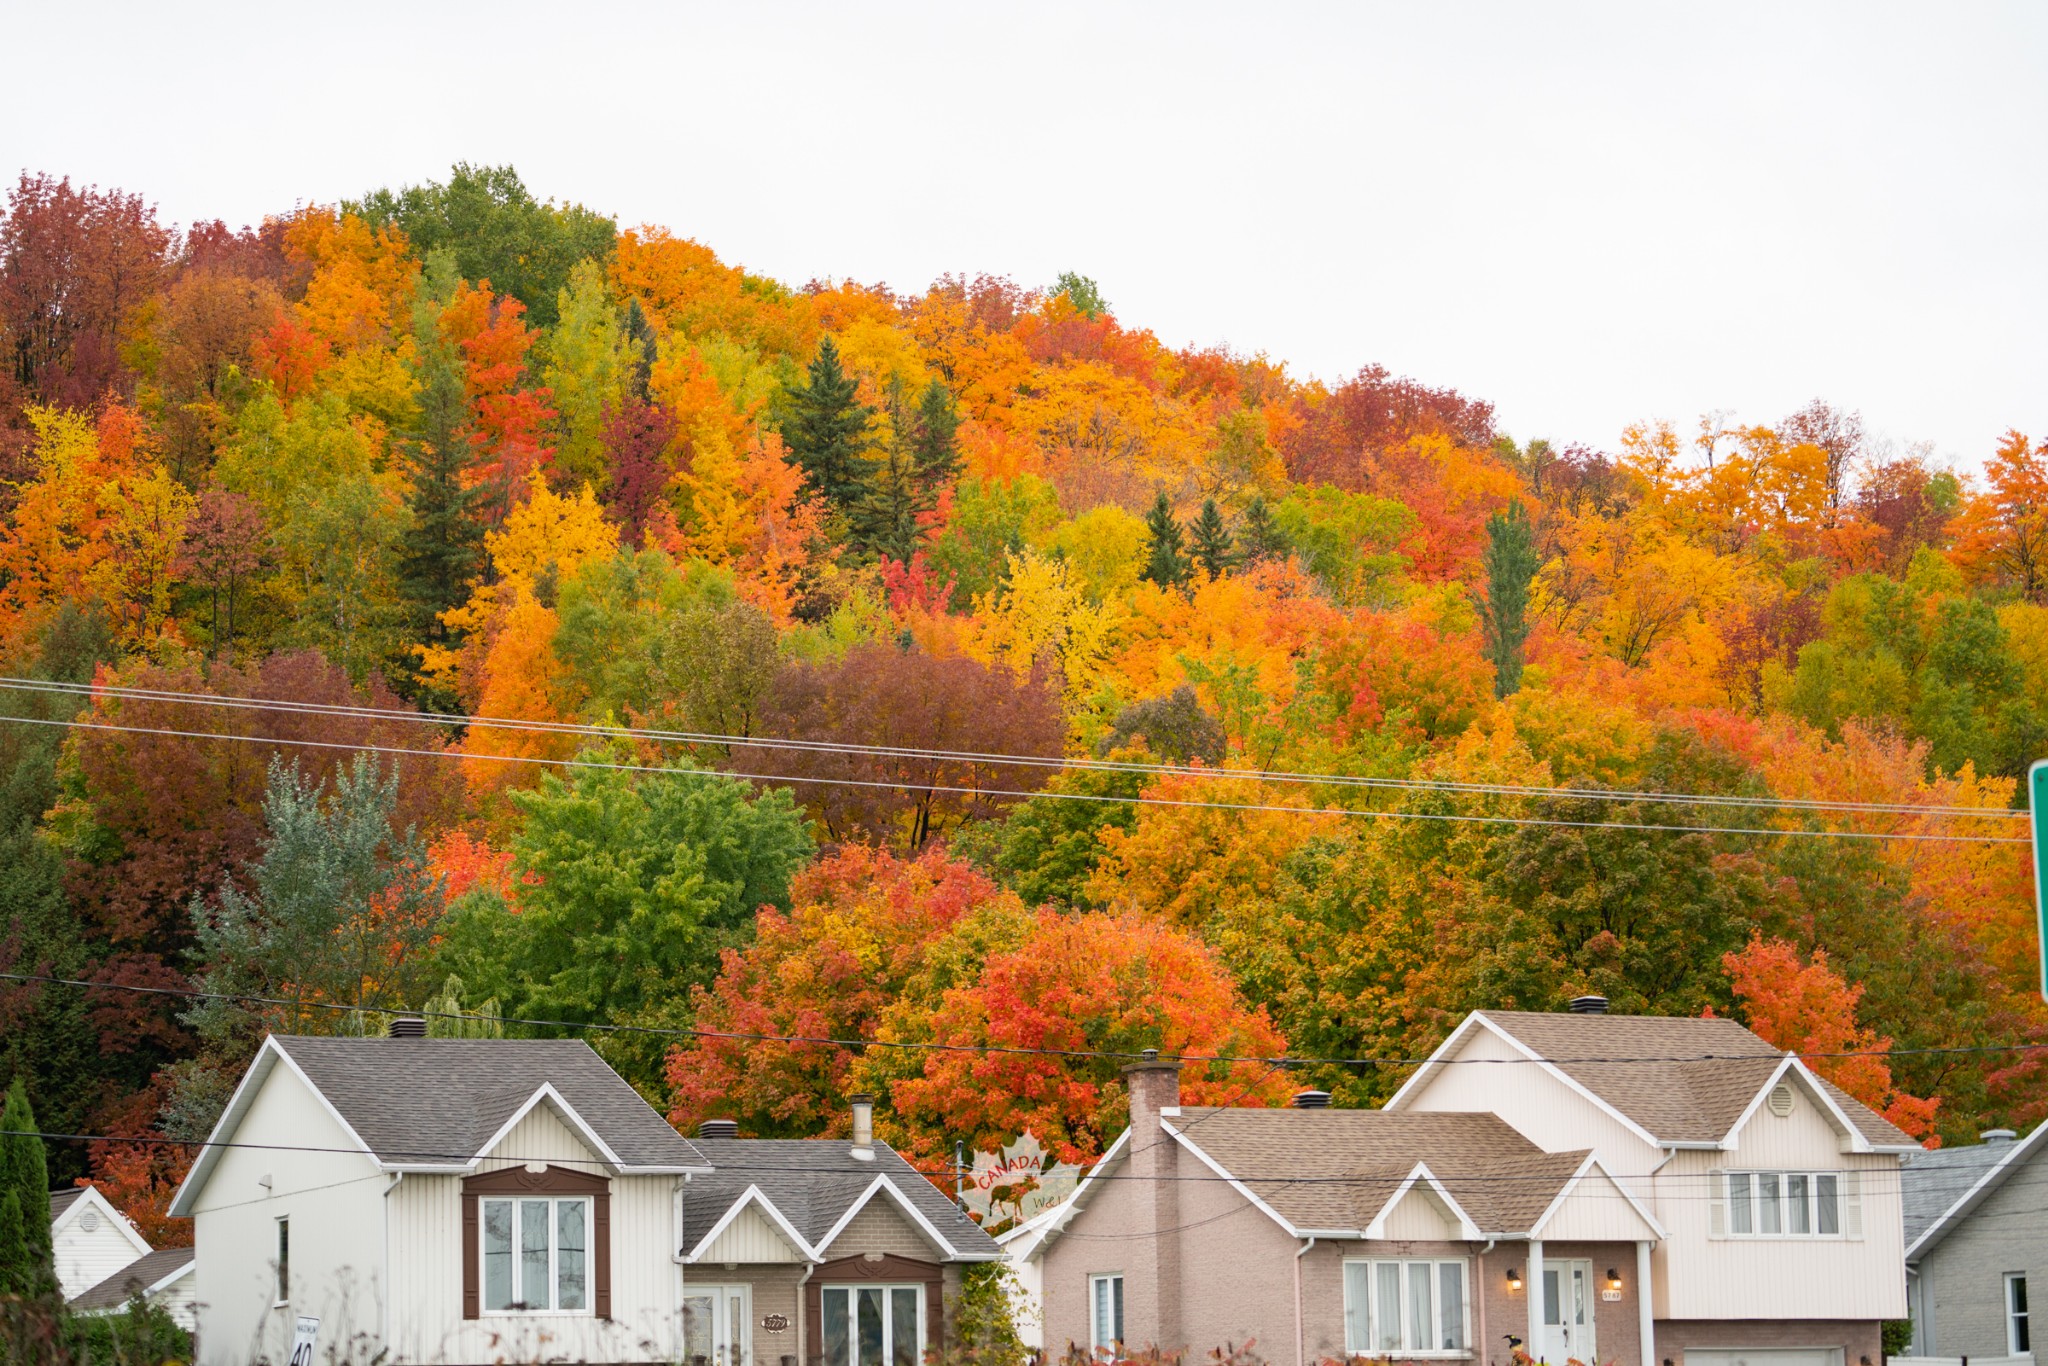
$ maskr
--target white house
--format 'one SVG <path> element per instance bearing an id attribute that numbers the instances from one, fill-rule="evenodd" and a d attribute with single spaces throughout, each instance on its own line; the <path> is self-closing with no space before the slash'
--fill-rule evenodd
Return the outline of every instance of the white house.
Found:
<path id="1" fill-rule="evenodd" d="M 196 1331 L 195 1254 L 192 1248 L 164 1248 L 141 1257 L 81 1294 L 70 1299 L 68 1307 L 78 1314 L 103 1314 L 121 1312 L 137 1296 L 166 1311 L 175 1322 L 188 1331 Z"/>
<path id="2" fill-rule="evenodd" d="M 747 1366 L 793 1358 L 836 1366 L 885 1366 L 941 1345 L 964 1264 L 1002 1256 L 985 1234 L 887 1145 L 873 1141 L 867 1106 L 856 1105 L 853 1141 L 741 1141 L 720 1121 L 700 1143 L 683 1137 L 581 1041 L 430 1040 L 410 1034 L 391 1038 L 272 1037 L 265 1042 L 170 1208 L 196 1221 L 199 1360 L 209 1366 L 284 1359 L 298 1318 L 319 1319 L 319 1344 L 364 1360 L 382 1350 L 404 1365 L 496 1361 L 678 1362 Z"/>
<path id="3" fill-rule="evenodd" d="M 89 1186 L 56 1191 L 50 1197 L 52 1242 L 57 1279 L 66 1300 L 78 1297 L 153 1250 L 125 1215 L 119 1212 L 97 1189 Z"/>
<path id="4" fill-rule="evenodd" d="M 1805 1066 L 1731 1020 L 1607 1015 L 1601 998 L 1584 998 L 1571 1013 L 1475 1012 L 1465 1020 L 1385 1106 L 1394 1113 L 1487 1110 L 1544 1149 L 1588 1148 L 1668 1232 L 1645 1257 L 1652 1293 L 1654 1346 L 1643 1359 L 1689 1366 L 1877 1366 L 1881 1361 L 1881 1321 L 1907 1317 L 1899 1170 L 1903 1156 L 1921 1151 L 1911 1138 Z M 1531 1275 L 1543 1264 L 1544 1248 L 1530 1248 Z"/>

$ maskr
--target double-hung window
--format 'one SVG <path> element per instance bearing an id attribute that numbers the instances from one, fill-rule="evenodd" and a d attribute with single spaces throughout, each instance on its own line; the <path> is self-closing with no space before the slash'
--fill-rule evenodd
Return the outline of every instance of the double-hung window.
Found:
<path id="1" fill-rule="evenodd" d="M 1089 1286 L 1090 1301 L 1091 1347 L 1098 1354 L 1119 1355 L 1124 1337 L 1124 1277 L 1120 1274 L 1091 1275 Z"/>
<path id="2" fill-rule="evenodd" d="M 919 1366 L 924 1357 L 925 1325 L 924 1287 L 920 1285 L 825 1285 L 821 1291 L 823 1366 Z"/>
<path id="3" fill-rule="evenodd" d="M 2009 1355 L 2017 1356 L 2031 1352 L 2030 1319 L 2027 1296 L 2027 1279 L 2024 1273 L 2009 1273 L 2004 1276 L 2005 1304 Z"/>
<path id="4" fill-rule="evenodd" d="M 1860 1174 L 1854 1171 L 1808 1172 L 1762 1170 L 1714 1172 L 1709 1230 L 1716 1236 L 1774 1238 L 1818 1238 L 1861 1237 Z"/>
<path id="5" fill-rule="evenodd" d="M 589 1311 L 591 1200 L 586 1197 L 520 1198 L 486 1198 L 481 1201 L 482 1308 L 489 1313 L 583 1313 Z"/>
<path id="6" fill-rule="evenodd" d="M 1463 1354 L 1469 1345 L 1467 1310 L 1467 1270 L 1464 1261 L 1408 1259 L 1345 1260 L 1343 1284 L 1347 1355 L 1388 1355 Z"/>

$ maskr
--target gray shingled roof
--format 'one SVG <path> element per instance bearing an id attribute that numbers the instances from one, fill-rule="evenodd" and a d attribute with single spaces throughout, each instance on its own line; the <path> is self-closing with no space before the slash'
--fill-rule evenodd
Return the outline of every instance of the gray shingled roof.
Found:
<path id="1" fill-rule="evenodd" d="M 394 1165 L 452 1165 L 469 1160 L 544 1085 L 551 1085 L 627 1167 L 703 1168 L 705 1158 L 582 1040 L 418 1039 L 273 1036 L 274 1040 L 381 1160 Z"/>
<path id="2" fill-rule="evenodd" d="M 192 1247 L 161 1249 L 147 1254 L 69 1301 L 69 1307 L 76 1311 L 88 1311 L 120 1309 L 138 1292 L 146 1292 L 179 1270 L 192 1264 L 196 1254 Z"/>
<path id="3" fill-rule="evenodd" d="M 684 1189 L 683 1248 L 693 1248 L 750 1186 L 757 1186 L 800 1236 L 815 1247 L 878 1176 L 886 1176 L 952 1247 L 952 1255 L 961 1258 L 995 1257 L 1000 1250 L 991 1238 L 923 1175 L 885 1143 L 875 1142 L 875 1159 L 866 1163 L 852 1158 L 847 1140 L 699 1139 L 693 1141 L 715 1169 L 709 1176 L 693 1176 Z"/>
<path id="4" fill-rule="evenodd" d="M 1981 1179 L 1990 1168 L 2013 1151 L 2011 1143 L 1983 1144 L 1938 1149 L 1907 1155 L 1901 1170 L 1901 1189 L 1905 1243 L 1910 1246 Z"/>
<path id="5" fill-rule="evenodd" d="M 1736 1021 L 1723 1018 L 1666 1017 L 1497 1011 L 1478 1012 L 1658 1139 L 1669 1143 L 1716 1142 L 1725 1136 L 1773 1075 L 1785 1055 Z M 1822 1087 L 1866 1141 L 1878 1147 L 1913 1146 L 1913 1139 L 1839 1088 L 1819 1078 Z"/>
<path id="6" fill-rule="evenodd" d="M 1184 1140 L 1200 1149 L 1299 1230 L 1363 1230 L 1419 1163 L 1424 1163 L 1485 1234 L 1527 1232 L 1589 1155 L 1587 1151 L 1546 1153 L 1493 1114 L 1329 1109 L 1182 1108 L 1173 1124 Z"/>
<path id="7" fill-rule="evenodd" d="M 69 1188 L 53 1191 L 50 1195 L 50 1217 L 53 1222 L 64 1214 L 83 1193 L 83 1188 L 74 1186 Z"/>

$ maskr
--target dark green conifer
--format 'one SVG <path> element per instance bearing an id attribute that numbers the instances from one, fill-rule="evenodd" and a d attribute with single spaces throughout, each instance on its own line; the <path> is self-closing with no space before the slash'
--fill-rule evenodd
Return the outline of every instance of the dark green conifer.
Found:
<path id="1" fill-rule="evenodd" d="M 1237 534 L 1237 548 L 1240 558 L 1248 564 L 1284 557 L 1289 549 L 1285 535 L 1272 518 L 1271 512 L 1262 495 L 1254 495 L 1245 508 Z"/>
<path id="2" fill-rule="evenodd" d="M 1147 564 L 1142 577 L 1164 587 L 1179 586 L 1187 580 L 1191 566 L 1185 551 L 1185 533 L 1174 514 L 1166 492 L 1160 490 L 1146 519 L 1149 542 Z"/>
<path id="3" fill-rule="evenodd" d="M 4 1106 L 0 1108 L 0 1293 L 36 1298 L 55 1294 L 56 1288 L 51 1241 L 47 1158 L 23 1081 L 18 1076 L 8 1089 Z"/>
<path id="4" fill-rule="evenodd" d="M 1193 560 L 1203 568 L 1212 579 L 1221 577 L 1236 561 L 1232 536 L 1213 499 L 1207 499 L 1192 527 L 1191 548 Z"/>
<path id="5" fill-rule="evenodd" d="M 872 410 L 857 400 L 857 381 L 844 370 L 835 344 L 828 335 L 808 368 L 807 384 L 787 392 L 781 434 L 791 454 L 820 493 L 833 504 L 851 515 L 868 495 L 874 480 L 867 452 Z"/>
<path id="6" fill-rule="evenodd" d="M 1539 566 L 1531 523 L 1520 501 L 1512 501 L 1505 511 L 1491 516 L 1487 525 L 1489 540 L 1484 556 L 1488 590 L 1480 611 L 1488 656 L 1495 668 L 1496 696 L 1505 698 L 1519 689 L 1524 663 L 1524 647 L 1529 630 L 1526 614 L 1531 580 Z"/>

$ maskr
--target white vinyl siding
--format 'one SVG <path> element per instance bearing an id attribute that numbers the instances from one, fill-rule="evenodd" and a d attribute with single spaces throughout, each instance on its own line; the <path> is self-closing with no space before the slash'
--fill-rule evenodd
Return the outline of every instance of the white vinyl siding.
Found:
<path id="1" fill-rule="evenodd" d="M 1710 1236 L 1731 1238 L 1862 1238 L 1861 1177 L 1857 1171 L 1808 1172 L 1763 1170 L 1714 1172 L 1711 1190 Z"/>
<path id="2" fill-rule="evenodd" d="M 1469 1341 L 1467 1326 L 1467 1271 L 1464 1261 L 1407 1260 L 1347 1260 L 1344 1264 L 1344 1303 L 1347 1352 L 1352 1355 L 1464 1355 Z"/>

